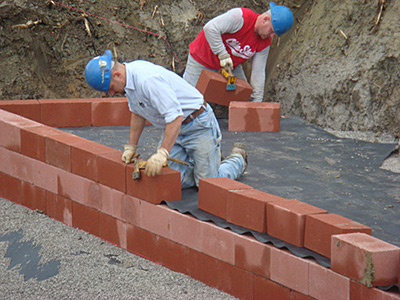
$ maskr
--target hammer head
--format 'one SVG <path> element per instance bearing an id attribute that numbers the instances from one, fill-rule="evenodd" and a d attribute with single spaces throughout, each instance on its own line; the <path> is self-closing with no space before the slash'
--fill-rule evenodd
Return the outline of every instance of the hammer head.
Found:
<path id="1" fill-rule="evenodd" d="M 132 178 L 133 180 L 140 179 L 140 174 L 139 163 L 138 159 L 135 159 L 133 163 L 134 163 L 134 170 L 132 174 Z"/>

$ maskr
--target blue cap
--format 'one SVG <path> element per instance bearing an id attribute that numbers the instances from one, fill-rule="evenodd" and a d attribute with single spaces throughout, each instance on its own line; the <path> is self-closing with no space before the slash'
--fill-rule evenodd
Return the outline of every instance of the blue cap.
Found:
<path id="1" fill-rule="evenodd" d="M 112 53 L 110 50 L 106 50 L 102 56 L 98 56 L 90 60 L 86 66 L 85 71 L 85 77 L 87 82 L 93 89 L 104 92 L 108 92 L 110 86 L 111 76 L 111 69 Z"/>
<path id="2" fill-rule="evenodd" d="M 272 2 L 270 2 L 270 6 L 272 23 L 275 33 L 279 36 L 280 36 L 286 32 L 292 27 L 293 23 L 294 20 L 293 15 L 289 8 L 285 7 L 287 6 L 277 5 Z"/>

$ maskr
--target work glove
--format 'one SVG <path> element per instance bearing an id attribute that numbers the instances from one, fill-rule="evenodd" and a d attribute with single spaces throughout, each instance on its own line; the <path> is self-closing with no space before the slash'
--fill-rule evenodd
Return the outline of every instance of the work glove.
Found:
<path id="1" fill-rule="evenodd" d="M 148 176 L 152 176 L 159 175 L 163 166 L 167 161 L 169 154 L 169 152 L 164 148 L 160 147 L 157 151 L 157 153 L 152 155 L 148 161 L 146 162 L 145 173 Z"/>
<path id="2" fill-rule="evenodd" d="M 135 145 L 127 144 L 128 145 L 124 145 L 124 151 L 122 157 L 122 161 L 128 164 L 133 162 L 135 158 L 135 154 L 138 147 L 139 146 Z"/>
<path id="3" fill-rule="evenodd" d="M 224 55 L 219 55 L 218 57 L 220 61 L 220 66 L 226 70 L 228 71 L 233 69 L 233 62 L 229 54 L 222 54 Z"/>

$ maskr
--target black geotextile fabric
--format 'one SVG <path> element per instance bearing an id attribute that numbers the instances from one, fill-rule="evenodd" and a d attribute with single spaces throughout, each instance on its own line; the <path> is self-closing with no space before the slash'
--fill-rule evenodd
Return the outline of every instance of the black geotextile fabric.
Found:
<path id="1" fill-rule="evenodd" d="M 338 138 L 315 126 L 308 124 L 299 118 L 282 118 L 280 132 L 228 132 L 228 119 L 218 120 L 223 134 L 222 148 L 225 156 L 229 155 L 234 141 L 244 142 L 247 146 L 249 154 L 249 165 L 245 174 L 237 180 L 259 190 L 289 199 L 296 199 L 324 209 L 331 213 L 335 213 L 371 227 L 375 237 L 400 247 L 400 174 L 380 169 L 380 164 L 395 150 L 396 144 L 383 144 L 364 142 L 356 140 Z M 284 247 L 300 257 L 313 257 L 322 265 L 329 266 L 329 260 L 307 249 L 296 247 L 267 235 L 251 231 L 229 223 L 197 208 L 197 188 L 182 190 L 182 201 L 169 201 L 166 205 L 183 213 L 189 213 L 202 220 L 211 221 L 221 227 L 230 229 L 241 234 L 249 232 L 262 242 L 270 242 L 280 248 Z M 129 126 L 115 127 L 62 128 L 66 131 L 120 150 L 129 139 Z M 155 151 L 162 130 L 147 125 L 139 144 L 139 151 L 145 160 Z"/>

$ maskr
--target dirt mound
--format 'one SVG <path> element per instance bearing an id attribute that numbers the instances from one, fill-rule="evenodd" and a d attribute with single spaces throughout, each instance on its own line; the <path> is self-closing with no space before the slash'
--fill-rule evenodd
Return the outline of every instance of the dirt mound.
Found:
<path id="1" fill-rule="evenodd" d="M 233 7 L 229 0 L 211 2 L 203 0 L 162 1 L 140 0 L 81 0 L 57 1 L 5 0 L 0 3 L 0 56 L 1 79 L 0 99 L 76 98 L 99 97 L 106 96 L 88 88 L 84 80 L 83 70 L 88 60 L 108 48 L 113 50 L 119 61 L 144 59 L 163 65 L 179 74 L 183 73 L 188 53 L 188 46 L 209 19 Z M 308 121 L 324 127 L 345 130 L 371 130 L 400 136 L 400 63 L 400 30 L 399 25 L 400 5 L 399 1 L 386 1 L 380 22 L 372 31 L 382 0 L 368 1 L 328 1 L 294 0 L 276 2 L 290 7 L 295 14 L 297 22 L 289 34 L 280 39 L 275 39 L 269 59 L 265 101 L 282 102 L 282 114 L 301 116 Z M 247 7 L 260 13 L 268 9 L 268 2 L 251 0 L 243 1 L 235 1 L 235 6 Z M 249 74 L 250 67 L 247 63 L 244 70 Z"/>

